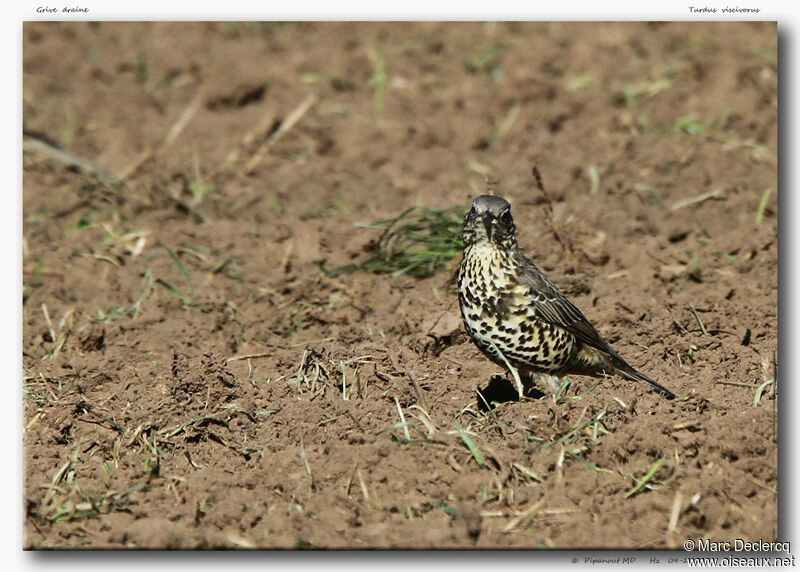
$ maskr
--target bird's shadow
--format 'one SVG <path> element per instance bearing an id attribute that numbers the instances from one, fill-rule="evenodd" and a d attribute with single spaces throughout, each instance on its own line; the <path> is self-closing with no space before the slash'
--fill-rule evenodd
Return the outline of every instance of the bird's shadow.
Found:
<path id="1" fill-rule="evenodd" d="M 513 401 L 520 401 L 520 396 L 513 382 L 502 376 L 498 375 L 493 375 L 489 383 L 484 389 L 479 388 L 476 390 L 478 395 L 478 406 L 479 410 L 484 411 L 495 408 L 497 404 Z M 525 394 L 525 398 L 536 399 L 540 399 L 547 395 L 535 387 L 526 388 Z"/>

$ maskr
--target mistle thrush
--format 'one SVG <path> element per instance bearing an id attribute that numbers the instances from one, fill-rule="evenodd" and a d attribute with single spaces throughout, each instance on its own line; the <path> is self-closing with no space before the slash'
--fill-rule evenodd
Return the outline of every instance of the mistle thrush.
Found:
<path id="1" fill-rule="evenodd" d="M 647 382 L 670 399 L 675 397 L 672 392 L 632 367 L 604 340 L 577 307 L 570 302 L 537 266 L 519 250 L 509 203 L 498 196 L 484 195 L 476 198 L 464 221 L 463 232 L 464 254 L 458 273 L 458 282 L 460 306 L 467 332 L 482 352 L 499 366 L 516 368 L 524 387 L 516 387 L 521 395 L 530 388 L 537 377 L 544 377 L 557 389 L 557 378 L 569 374 L 591 375 L 616 374 L 631 380 Z"/>

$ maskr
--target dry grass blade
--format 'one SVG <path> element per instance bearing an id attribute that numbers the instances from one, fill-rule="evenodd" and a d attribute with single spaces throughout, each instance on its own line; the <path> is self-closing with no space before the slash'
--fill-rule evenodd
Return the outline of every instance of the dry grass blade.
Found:
<path id="1" fill-rule="evenodd" d="M 590 180 L 590 194 L 595 195 L 599 189 L 600 183 L 600 172 L 595 165 L 590 165 L 587 169 L 587 173 Z"/>
<path id="2" fill-rule="evenodd" d="M 401 407 L 396 396 L 394 399 L 396 406 L 401 422 L 405 438 L 409 442 L 411 439 L 406 420 Z"/>
<path id="3" fill-rule="evenodd" d="M 58 330 L 54 329 L 46 304 L 42 303 L 42 311 L 48 326 L 48 332 L 54 345 L 52 350 L 46 359 L 55 359 L 59 354 L 72 330 L 74 319 L 73 320 L 74 308 L 69 308 L 64 312 L 58 326 Z M 59 333 L 55 334 L 57 330 Z"/>
<path id="4" fill-rule="evenodd" d="M 492 136 L 491 143 L 492 145 L 504 137 L 511 129 L 517 120 L 520 114 L 521 106 L 519 103 L 515 103 L 511 108 L 506 116 Z"/>
<path id="5" fill-rule="evenodd" d="M 251 541 L 245 538 L 235 534 L 227 534 L 227 538 L 230 543 L 239 548 L 248 549 L 253 549 L 258 548 L 258 545 Z"/>
<path id="6" fill-rule="evenodd" d="M 674 212 L 680 209 L 700 203 L 710 199 L 725 199 L 725 189 L 719 188 L 690 198 L 675 202 L 669 209 Z"/>
<path id="7" fill-rule="evenodd" d="M 415 372 L 411 369 L 408 374 L 420 405 L 423 410 L 427 409 L 427 405 L 418 382 Z"/>
<path id="8" fill-rule="evenodd" d="M 362 492 L 363 498 L 366 503 L 370 503 L 370 496 L 365 482 L 361 473 L 360 468 L 356 468 L 356 474 L 358 478 L 360 487 Z"/>
<path id="9" fill-rule="evenodd" d="M 244 167 L 244 175 L 249 175 L 252 171 L 264 157 L 275 143 L 291 130 L 318 100 L 316 96 L 311 94 L 300 103 L 268 138 L 255 153 L 248 163 Z"/>
<path id="10" fill-rule="evenodd" d="M 266 109 L 252 130 L 248 131 L 242 138 L 239 145 L 240 148 L 231 150 L 226 159 L 223 168 L 229 168 L 239 161 L 242 152 L 253 144 L 257 138 L 268 138 L 273 129 L 277 129 L 276 122 L 276 110 L 271 106 Z"/>
<path id="11" fill-rule="evenodd" d="M 671 510 L 669 522 L 668 521 L 667 533 L 670 534 L 674 533 L 680 515 L 680 511 L 682 503 L 682 495 L 680 491 L 676 491 Z"/>
<path id="12" fill-rule="evenodd" d="M 427 433 L 427 438 L 430 439 L 434 435 L 436 430 L 433 424 L 430 416 L 427 411 L 418 405 L 414 404 L 409 407 L 409 409 L 417 409 L 421 415 L 415 415 L 412 413 L 410 413 L 411 416 L 417 419 L 425 426 Z"/>
<path id="13" fill-rule="evenodd" d="M 301 458 L 304 464 L 305 469 L 310 481 L 312 487 L 313 485 L 313 478 L 307 455 L 304 446 L 303 440 L 301 437 L 300 444 L 300 448 Z"/>
<path id="14" fill-rule="evenodd" d="M 198 91 L 178 119 L 172 126 L 165 137 L 162 148 L 165 150 L 169 148 L 184 130 L 193 117 L 200 108 L 203 100 L 203 95 L 202 91 Z"/>
<path id="15" fill-rule="evenodd" d="M 30 152 L 41 155 L 46 158 L 69 167 L 77 168 L 87 173 L 93 174 L 103 179 L 113 181 L 114 177 L 111 173 L 95 165 L 86 159 L 64 151 L 53 145 L 36 135 L 23 131 L 23 151 Z"/>
<path id="16" fill-rule="evenodd" d="M 144 165 L 156 156 L 157 152 L 162 152 L 168 149 L 177 139 L 184 130 L 194 116 L 201 107 L 204 95 L 201 91 L 198 91 L 179 117 L 166 134 L 162 143 L 157 149 L 155 144 L 149 144 L 136 160 L 121 171 L 118 176 L 118 180 L 123 180 L 135 174 Z"/>
<path id="17" fill-rule="evenodd" d="M 268 357 L 274 355 L 274 352 L 259 352 L 261 353 L 246 354 L 234 356 L 227 358 L 226 363 L 231 363 L 229 362 L 244 360 L 248 360 L 256 358 Z"/>
<path id="18" fill-rule="evenodd" d="M 534 516 L 538 513 L 545 501 L 544 497 L 521 513 L 513 518 L 503 527 L 502 532 L 508 533 L 512 531 L 524 520 Z"/>
<path id="19" fill-rule="evenodd" d="M 114 430 L 121 434 L 125 434 L 125 428 L 118 423 L 111 417 L 97 411 L 94 405 L 92 404 L 84 397 L 84 401 L 78 405 L 78 409 L 83 411 L 96 417 L 102 421 L 109 424 Z"/>
<path id="20" fill-rule="evenodd" d="M 41 307 L 45 320 L 47 324 L 50 336 L 52 342 L 55 343 L 57 337 L 53 328 L 52 322 L 48 310 L 46 303 L 42 303 Z"/>
<path id="21" fill-rule="evenodd" d="M 759 386 L 756 384 L 737 382 L 724 380 L 720 380 L 715 382 L 717 384 L 734 386 L 741 387 L 750 387 L 755 388 Z"/>
<path id="22" fill-rule="evenodd" d="M 346 382 L 347 372 L 345 363 L 342 361 L 340 364 L 342 372 L 342 397 L 343 401 L 348 401 L 347 392 L 347 386 Z"/>

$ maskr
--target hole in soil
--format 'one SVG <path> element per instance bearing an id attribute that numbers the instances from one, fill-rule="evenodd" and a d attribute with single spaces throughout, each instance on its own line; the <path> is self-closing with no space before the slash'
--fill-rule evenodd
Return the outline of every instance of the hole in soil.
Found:
<path id="1" fill-rule="evenodd" d="M 487 404 L 498 403 L 503 403 L 511 401 L 519 401 L 519 395 L 517 389 L 511 381 L 499 375 L 494 375 L 491 379 L 488 385 L 483 389 L 478 389 L 478 406 L 480 411 L 487 411 Z M 533 399 L 539 399 L 545 396 L 543 392 L 534 387 L 526 391 L 526 396 Z"/>

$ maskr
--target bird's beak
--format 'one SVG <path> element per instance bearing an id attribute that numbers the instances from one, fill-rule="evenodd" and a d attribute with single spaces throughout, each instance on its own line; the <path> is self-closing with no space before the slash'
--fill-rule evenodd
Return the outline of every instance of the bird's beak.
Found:
<path id="1" fill-rule="evenodd" d="M 482 221 L 485 228 L 488 239 L 491 240 L 492 230 L 492 223 L 493 217 L 487 213 L 482 216 Z"/>

